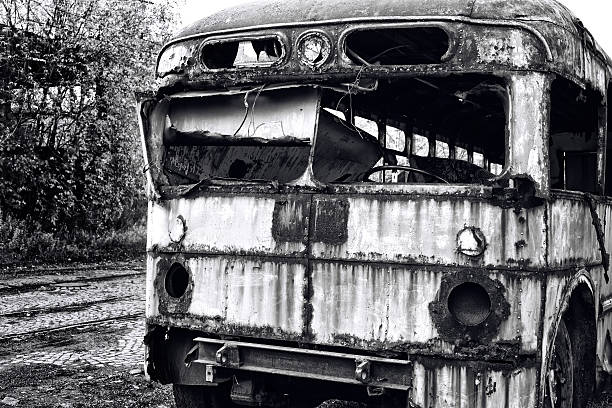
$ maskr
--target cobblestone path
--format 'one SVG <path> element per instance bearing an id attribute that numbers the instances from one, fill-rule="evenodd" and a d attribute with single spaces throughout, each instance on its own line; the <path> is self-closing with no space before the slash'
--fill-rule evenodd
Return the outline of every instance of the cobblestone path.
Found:
<path id="1" fill-rule="evenodd" d="M 36 364 L 51 364 L 63 366 L 80 366 L 84 365 L 122 367 L 137 367 L 142 365 L 144 350 L 142 342 L 144 334 L 144 270 L 133 271 L 81 270 L 66 272 L 65 276 L 55 274 L 9 280 L 5 275 L 0 281 L 0 288 L 10 288 L 10 293 L 0 293 L 0 338 L 5 342 L 21 342 L 38 333 L 69 328 L 76 330 L 95 330 L 110 333 L 103 341 L 95 342 L 89 347 L 48 347 L 0 355 L 0 368 L 15 364 L 27 365 Z M 17 292 L 16 287 L 22 288 Z"/>

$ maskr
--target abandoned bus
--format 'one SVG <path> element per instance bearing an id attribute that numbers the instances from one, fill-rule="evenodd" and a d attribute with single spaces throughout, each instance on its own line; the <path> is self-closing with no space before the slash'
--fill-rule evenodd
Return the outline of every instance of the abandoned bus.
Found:
<path id="1" fill-rule="evenodd" d="M 157 64 L 158 90 L 139 96 L 139 111 L 149 195 L 146 302 L 146 371 L 151 380 L 173 384 L 177 407 L 253 405 L 276 407 L 312 407 L 338 400 L 379 407 L 581 407 L 612 367 L 612 284 L 609 280 L 609 254 L 612 249 L 612 159 L 607 144 L 611 62 L 580 22 L 553 0 L 340 0 L 331 4 L 317 0 L 267 2 L 223 11 L 187 27 L 161 50 Z"/>

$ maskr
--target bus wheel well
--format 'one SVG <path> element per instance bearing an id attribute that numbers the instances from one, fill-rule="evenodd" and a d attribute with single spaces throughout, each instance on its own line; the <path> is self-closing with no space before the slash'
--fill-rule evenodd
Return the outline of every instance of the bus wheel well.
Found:
<path id="1" fill-rule="evenodd" d="M 586 284 L 582 283 L 575 288 L 570 298 L 568 306 L 563 316 L 563 319 L 568 329 L 572 343 L 572 347 L 574 362 L 574 399 L 573 408 L 580 408 L 585 406 L 588 400 L 594 391 L 596 376 L 596 342 L 597 340 L 595 306 L 594 299 L 590 289 Z"/>

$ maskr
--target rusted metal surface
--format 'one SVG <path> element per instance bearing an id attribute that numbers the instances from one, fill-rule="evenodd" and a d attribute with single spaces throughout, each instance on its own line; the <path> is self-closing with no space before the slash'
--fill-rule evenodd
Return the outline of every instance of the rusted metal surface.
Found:
<path id="1" fill-rule="evenodd" d="M 227 258 L 240 254 L 252 257 L 272 257 L 255 277 L 274 276 L 274 272 L 265 272 L 267 266 L 282 264 L 287 257 L 311 258 L 312 281 L 308 296 L 289 288 L 278 289 L 296 296 L 295 301 L 304 310 L 312 303 L 311 327 L 301 327 L 297 332 L 311 333 L 318 342 L 350 346 L 346 341 L 356 341 L 363 345 L 418 344 L 434 340 L 439 334 L 429 316 L 428 303 L 433 302 L 443 277 L 458 267 L 476 279 L 483 274 L 499 281 L 510 307 L 510 317 L 504 305 L 500 312 L 503 321 L 492 339 L 513 341 L 522 336 L 524 350 L 535 350 L 537 346 L 538 317 L 531 306 L 540 302 L 539 278 L 519 275 L 507 275 L 495 269 L 533 270 L 546 267 L 542 208 L 518 211 L 503 209 L 484 202 L 455 199 L 450 201 L 413 197 L 409 200 L 396 196 L 382 198 L 375 195 L 341 198 L 313 197 L 314 205 L 308 199 L 291 196 L 277 200 L 269 196 L 206 196 L 169 202 L 170 208 L 151 203 L 151 216 L 158 220 L 149 228 L 149 249 L 158 251 L 208 254 L 197 264 L 197 280 L 223 285 L 211 291 L 216 296 L 201 296 L 212 303 L 206 305 L 242 302 L 264 308 L 268 292 L 249 292 L 254 298 L 246 299 L 243 292 L 232 292 L 225 285 L 261 284 L 260 280 L 229 279 L 224 271 L 237 268 L 245 273 L 256 264 L 254 258 L 232 261 Z M 457 233 L 466 225 L 479 225 L 490 243 L 481 259 L 457 253 Z M 183 216 L 187 230 L 179 248 L 172 243 L 168 232 L 179 215 Z M 309 245 L 308 217 L 314 217 L 315 228 L 325 214 L 327 229 L 313 234 Z M 224 316 L 203 306 L 195 312 L 195 317 Z M 274 318 L 266 318 L 265 323 L 258 319 L 252 321 L 253 328 L 274 323 Z M 345 317 L 360 310 L 364 318 L 357 321 Z M 430 269 L 401 266 L 407 264 L 431 264 Z M 305 279 L 304 270 L 300 269 L 299 281 Z M 164 294 L 164 287 L 157 284 L 157 291 Z M 230 323 L 245 323 L 243 318 Z M 499 228 L 500 217 L 506 224 Z M 163 267 L 153 274 L 163 273 Z M 189 258 L 188 265 L 197 261 Z M 264 311 L 253 314 L 261 317 Z"/>
<path id="2" fill-rule="evenodd" d="M 569 194 L 561 195 L 554 199 L 550 205 L 548 230 L 550 246 L 549 251 L 549 263 L 551 267 L 567 268 L 571 266 L 580 266 L 601 264 L 602 260 L 597 234 L 589 207 L 583 195 L 578 193 L 573 195 Z"/>
<path id="3" fill-rule="evenodd" d="M 353 261 L 476 266 L 496 268 L 527 269 L 545 266 L 545 237 L 541 227 L 544 215 L 542 207 L 521 210 L 505 209 L 484 200 L 471 199 L 462 195 L 463 187 L 449 187 L 447 191 L 454 191 L 455 196 L 442 199 L 414 194 L 410 196 L 376 194 L 377 189 L 373 189 L 367 194 L 367 187 L 361 188 L 362 195 L 349 195 L 348 200 L 349 208 L 347 241 L 341 245 L 332 245 L 316 242 L 312 243 L 312 257 L 323 259 L 344 259 Z M 473 226 L 480 229 L 489 244 L 481 257 L 471 257 L 458 252 L 457 234 L 466 226 Z M 515 243 L 523 239 L 527 244 L 517 248 Z M 327 199 L 322 195 L 321 200 Z"/>
<path id="4" fill-rule="evenodd" d="M 610 69 L 610 59 L 592 39 L 590 35 L 568 10 L 554 1 L 522 1 L 509 4 L 494 1 L 440 0 L 428 2 L 400 2 L 394 0 L 382 2 L 363 1 L 356 4 L 349 2 L 341 2 L 331 10 L 315 1 L 288 3 L 267 2 L 256 8 L 236 8 L 218 13 L 188 27 L 180 33 L 171 44 L 179 43 L 192 44 L 207 36 L 232 33 L 267 33 L 281 31 L 288 36 L 287 40 L 291 42 L 310 26 L 327 26 L 333 36 L 344 37 L 341 33 L 356 24 L 391 21 L 395 23 L 410 22 L 422 24 L 424 22 L 453 24 L 449 28 L 460 45 L 455 57 L 433 70 L 445 71 L 472 67 L 521 70 L 542 68 L 559 73 L 572 79 L 592 86 L 603 94 L 612 73 Z M 330 75 L 342 73 L 331 64 L 320 69 Z M 284 73 L 290 75 L 293 70 L 306 73 L 293 64 L 283 68 Z M 417 66 L 407 71 L 420 72 L 429 72 L 431 67 Z M 340 45 L 336 51 L 341 55 L 335 61 L 341 62 L 346 60 L 342 53 L 344 47 Z M 267 73 L 269 83 L 280 72 L 272 70 Z M 256 72 L 245 72 L 245 78 L 253 78 Z M 390 75 L 396 74 L 397 70 L 384 69 Z M 380 70 L 374 67 L 367 67 L 366 72 Z M 172 51 L 173 56 L 182 54 Z M 204 74 L 196 70 L 197 76 Z M 356 71 L 364 68 L 356 67 Z"/>
<path id="5" fill-rule="evenodd" d="M 372 357 L 363 355 L 300 349 L 296 348 L 273 346 L 253 343 L 219 340 L 202 337 L 194 339 L 198 347 L 198 356 L 194 363 L 212 365 L 216 367 L 228 367 L 257 372 L 361 385 L 406 391 L 410 390 L 412 386 L 411 361 L 404 359 L 391 359 Z M 225 353 L 228 348 L 235 353 Z"/>
<path id="6" fill-rule="evenodd" d="M 409 197 L 376 187 L 365 186 L 358 189 L 362 194 L 315 195 L 312 199 L 295 195 L 252 194 L 244 186 L 240 195 L 207 193 L 200 196 L 150 204 L 150 217 L 158 221 L 149 224 L 148 250 L 181 251 L 190 253 L 305 256 L 308 237 L 308 221 L 311 205 L 315 222 L 312 239 L 310 256 L 314 259 L 328 259 L 353 261 L 441 265 L 528 270 L 546 267 L 546 236 L 542 227 L 544 220 L 544 207 L 525 209 L 503 208 L 483 198 L 465 196 L 463 186 L 438 187 L 450 195 L 442 199 L 416 192 Z M 481 257 L 466 256 L 458 251 L 457 235 L 466 225 L 479 228 L 489 244 Z M 180 247 L 173 245 L 169 234 L 178 216 L 183 216 L 187 229 Z M 354 189 L 336 187 L 336 191 Z"/>
<path id="7" fill-rule="evenodd" d="M 413 383 L 403 400 L 411 407 L 541 407 L 555 336 L 562 319 L 578 340 L 579 362 L 591 374 L 596 354 L 604 370 L 612 371 L 612 285 L 607 283 L 608 255 L 612 249 L 612 200 L 551 189 L 550 142 L 553 80 L 563 77 L 604 100 L 612 73 L 610 62 L 580 23 L 563 7 L 549 0 L 523 0 L 509 4 L 500 0 L 372 1 L 339 1 L 331 9 L 318 0 L 267 3 L 218 13 L 185 29 L 160 55 L 160 90 L 139 103 L 149 190 L 147 323 L 181 333 L 170 354 L 196 362 L 192 339 L 200 336 L 201 343 L 228 346 L 239 360 L 238 348 L 253 343 L 250 370 L 300 378 L 295 369 L 302 354 L 314 358 L 301 375 L 326 376 L 317 356 L 348 355 L 352 358 L 333 367 L 329 381 L 341 383 L 370 366 L 352 356 L 410 361 L 410 369 L 397 375 Z M 432 149 L 409 164 L 436 160 L 444 166 L 457 160 L 455 146 L 465 148 L 465 164 L 475 166 L 476 153 L 481 155 L 484 176 L 467 184 L 367 183 L 362 178 L 378 162 L 392 165 L 397 151 L 385 150 L 388 124 L 407 134 L 419 134 Z M 344 40 L 356 31 L 429 28 L 449 35 L 435 64 L 381 65 L 357 58 Z M 392 93 L 397 83 L 399 93 L 415 93 L 415 98 L 445 93 L 453 99 L 438 99 L 436 109 L 488 114 L 485 110 L 468 110 L 469 104 L 495 104 L 499 128 L 486 122 L 482 134 L 495 141 L 485 153 L 470 145 L 479 139 L 454 140 L 463 133 L 451 131 L 468 123 L 444 116 L 448 135 L 434 128 L 419 129 L 439 116 L 404 114 L 421 109 Z M 212 70 L 199 63 L 202 41 L 235 41 L 277 37 L 283 49 L 273 64 L 259 64 L 260 55 L 236 57 L 238 67 Z M 597 132 L 599 194 L 604 192 L 607 109 L 599 106 Z M 202 370 L 190 372 L 180 360 L 157 378 L 188 384 L 201 384 Z M 320 36 L 322 47 L 309 63 L 302 39 Z M 203 364 L 241 371 L 240 360 L 228 365 L 212 359 L 212 347 Z M 370 135 L 352 125 L 354 116 L 374 122 Z M 172 268 L 181 264 L 187 272 L 175 284 L 185 292 L 174 293 Z M 438 157 L 437 143 L 445 143 L 449 156 Z M 282 150 L 246 151 L 256 144 Z M 458 78 L 456 90 L 446 87 L 443 80 Z M 411 139 L 405 138 L 405 152 L 415 153 Z M 260 168 L 284 168 L 284 176 Z M 245 165 L 242 173 L 231 169 L 238 161 Z M 490 162 L 500 166 L 495 178 Z M 345 112 L 334 117 L 326 108 Z M 163 333 L 154 340 L 166 346 Z"/>
<path id="8" fill-rule="evenodd" d="M 546 198 L 549 190 L 548 157 L 548 143 L 549 125 L 548 116 L 550 100 L 548 96 L 550 92 L 550 79 L 549 75 L 532 73 L 528 75 L 515 75 L 511 82 L 510 97 L 511 111 L 509 119 L 510 137 L 507 146 L 506 158 L 508 163 L 504 170 L 516 177 L 523 177 L 533 181 L 538 196 Z"/>
<path id="9" fill-rule="evenodd" d="M 353 2 L 344 0 L 335 2 L 331 10 L 323 0 L 310 0 L 305 2 L 289 1 L 270 1 L 259 4 L 256 8 L 246 5 L 226 10 L 200 20 L 177 34 L 177 38 L 213 31 L 230 30 L 259 25 L 275 25 L 288 23 L 317 22 L 328 20 L 376 17 L 429 16 L 462 16 L 495 20 L 514 20 L 550 22 L 565 27 L 573 28 L 573 19 L 568 10 L 557 2 L 528 0 L 515 1 L 510 5 L 503 1 L 473 0 L 439 0 L 423 2 L 416 0 L 405 1 L 399 0 L 372 1 L 364 0 Z"/>
<path id="10" fill-rule="evenodd" d="M 528 368 L 499 370 L 441 363 L 427 364 L 417 362 L 414 366 L 414 388 L 412 394 L 413 402 L 419 407 L 438 407 L 443 408 L 450 407 L 457 408 L 514 407 L 518 408 L 535 406 L 537 385 L 534 380 L 536 372 L 536 368 Z"/>
<path id="11" fill-rule="evenodd" d="M 282 262 L 241 259 L 234 259 L 227 257 L 185 257 L 180 255 L 175 257 L 151 258 L 147 265 L 151 274 L 162 278 L 155 279 L 147 288 L 147 320 L 206 331 L 240 335 L 286 339 L 302 339 L 304 298 L 307 283 L 305 263 L 296 261 Z M 163 279 L 168 265 L 177 261 L 182 262 L 190 272 L 191 280 L 187 294 L 178 299 L 171 298 L 166 292 Z"/>

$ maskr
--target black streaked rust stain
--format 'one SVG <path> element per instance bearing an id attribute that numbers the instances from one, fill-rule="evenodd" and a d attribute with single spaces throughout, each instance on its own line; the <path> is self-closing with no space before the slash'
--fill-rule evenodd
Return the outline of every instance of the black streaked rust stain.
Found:
<path id="1" fill-rule="evenodd" d="M 515 243 L 515 247 L 517 251 L 527 246 L 527 244 L 525 240 L 523 238 Z"/>
<path id="2" fill-rule="evenodd" d="M 430 316 L 442 339 L 461 345 L 465 344 L 473 346 L 490 342 L 497 332 L 501 323 L 510 316 L 510 305 L 505 297 L 506 289 L 499 280 L 495 280 L 475 271 L 462 271 L 452 274 L 448 274 L 443 277 L 435 300 L 429 304 Z M 471 282 L 481 285 L 489 295 L 491 303 L 491 312 L 485 321 L 475 326 L 466 326 L 461 324 L 453 317 L 448 308 L 448 298 L 451 291 L 457 286 L 466 282 Z"/>
<path id="3" fill-rule="evenodd" d="M 345 198 L 337 198 L 317 197 L 314 201 L 314 223 L 312 237 L 313 242 L 320 242 L 333 245 L 340 245 L 346 243 L 348 239 L 348 231 L 347 227 L 349 212 L 349 201 Z"/>
<path id="4" fill-rule="evenodd" d="M 310 208 L 310 197 L 302 195 L 303 196 L 295 196 L 280 198 L 275 202 L 272 223 L 272 235 L 275 241 L 280 242 L 300 242 L 305 244 L 307 240 Z"/>

